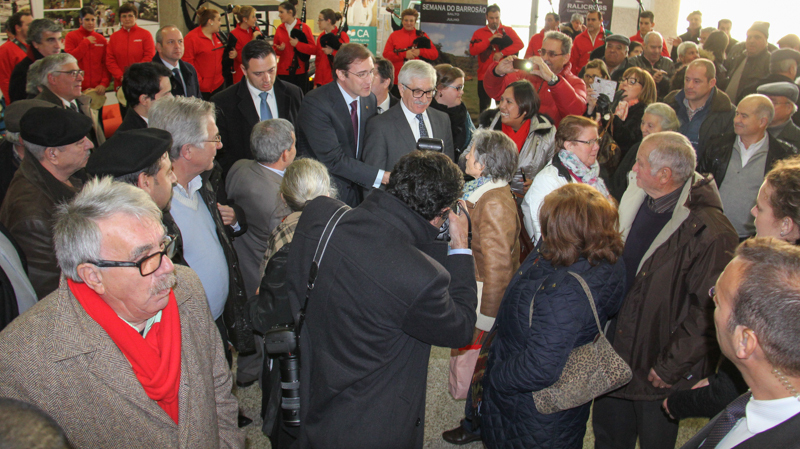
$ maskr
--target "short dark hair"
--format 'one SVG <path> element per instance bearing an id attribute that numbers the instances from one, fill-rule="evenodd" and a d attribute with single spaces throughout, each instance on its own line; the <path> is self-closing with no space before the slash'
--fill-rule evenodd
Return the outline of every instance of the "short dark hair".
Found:
<path id="1" fill-rule="evenodd" d="M 654 13 L 651 11 L 643 11 L 639 14 L 639 18 L 645 18 L 649 19 L 651 23 L 654 23 Z"/>
<path id="2" fill-rule="evenodd" d="M 641 43 L 637 41 L 631 41 L 629 45 L 629 54 L 634 51 L 637 47 L 643 47 L 642 43 Z"/>
<path id="3" fill-rule="evenodd" d="M 81 20 L 82 19 L 87 15 L 96 15 L 95 9 L 90 6 L 84 6 L 84 7 L 80 9 L 79 13 L 80 15 Z"/>
<path id="4" fill-rule="evenodd" d="M 569 183 L 552 192 L 546 196 L 539 212 L 542 235 L 542 256 L 556 266 L 570 266 L 583 257 L 593 264 L 606 260 L 612 264 L 616 262 L 622 253 L 624 245 L 621 234 L 618 230 L 619 217 L 616 207 L 596 189 L 585 184 L 577 183 Z"/>
<path id="5" fill-rule="evenodd" d="M 137 18 L 139 13 L 138 9 L 133 2 L 129 2 L 120 6 L 118 10 L 118 16 L 122 17 L 122 14 L 129 13 L 133 13 Z"/>
<path id="6" fill-rule="evenodd" d="M 464 183 L 462 173 L 458 167 L 449 157 L 439 152 L 414 150 L 400 158 L 392 170 L 387 188 L 387 192 L 402 201 L 429 222 L 441 214 L 444 209 L 453 206 L 457 199 L 461 196 Z"/>
<path id="7" fill-rule="evenodd" d="M 602 12 L 596 9 L 588 11 L 587 16 L 587 18 L 589 14 L 597 14 L 598 16 L 598 20 L 602 22 L 603 18 L 603 16 Z"/>
<path id="8" fill-rule="evenodd" d="M 374 61 L 376 73 L 379 76 L 384 80 L 389 80 L 389 89 L 391 89 L 393 85 L 394 75 L 394 67 L 392 63 L 388 60 L 380 56 L 375 56 Z"/>
<path id="9" fill-rule="evenodd" d="M 338 77 L 336 74 L 337 70 L 348 71 L 351 65 L 356 61 L 358 61 L 372 58 L 373 56 L 370 50 L 366 47 L 360 44 L 350 43 L 342 45 L 335 55 L 333 63 L 334 78 Z"/>
<path id="10" fill-rule="evenodd" d="M 279 6 L 279 8 L 281 8 L 288 12 L 291 12 L 293 16 L 296 16 L 296 6 L 298 2 L 299 1 L 295 0 L 293 1 L 286 1 L 282 2 Z"/>
<path id="11" fill-rule="evenodd" d="M 253 39 L 244 46 L 242 50 L 241 59 L 245 69 L 249 68 L 249 61 L 252 59 L 263 59 L 270 55 L 276 55 L 274 48 L 264 40 Z"/>
<path id="12" fill-rule="evenodd" d="M 718 27 L 721 26 L 723 25 L 721 24 L 728 24 L 732 25 L 732 21 L 729 19 L 720 19 L 718 22 Z"/>
<path id="13" fill-rule="evenodd" d="M 160 83 L 163 76 L 168 78 L 173 74 L 163 64 L 150 62 L 132 64 L 126 69 L 123 78 L 122 85 L 123 93 L 127 102 L 128 107 L 132 108 L 140 103 L 139 98 L 143 94 L 152 99 L 161 89 Z"/>
<path id="14" fill-rule="evenodd" d="M 560 17 L 558 13 L 552 12 L 550 12 L 546 14 L 546 18 L 548 16 L 552 16 L 556 22 L 558 22 L 560 21 Z"/>
<path id="15" fill-rule="evenodd" d="M 800 312 L 800 248 L 787 242 L 773 238 L 757 237 L 743 241 L 734 253 L 745 265 L 742 271 L 741 282 L 732 302 L 732 309 L 726 329 L 731 332 L 739 325 L 752 329 L 767 360 L 772 366 L 782 371 L 784 375 L 796 376 L 800 375 L 800 348 L 796 345 L 800 337 L 800 320 L 796 320 Z"/>
<path id="16" fill-rule="evenodd" d="M 15 448 L 19 447 L 43 449 L 65 449 L 72 448 L 63 430 L 56 421 L 45 412 L 35 405 L 11 398 L 0 398 L 0 447 Z"/>
<path id="17" fill-rule="evenodd" d="M 34 42 L 38 44 L 42 44 L 43 32 L 60 33 L 63 31 L 63 27 L 50 19 L 41 18 L 43 19 L 34 19 L 29 26 L 27 42 Z"/>
<path id="18" fill-rule="evenodd" d="M 793 224 L 800 226 L 800 156 L 794 156 L 787 159 L 779 160 L 767 174 L 765 179 L 772 188 L 773 192 L 769 198 L 769 202 L 772 208 L 774 218 L 779 220 L 788 217 L 795 223 Z"/>
<path id="19" fill-rule="evenodd" d="M 496 3 L 487 7 L 486 11 L 486 15 L 493 12 L 500 12 L 500 7 Z"/>
<path id="20" fill-rule="evenodd" d="M 16 27 L 23 27 L 22 18 L 24 16 L 32 16 L 31 12 L 27 9 L 26 9 L 19 12 L 15 13 L 9 17 L 6 23 L 6 29 L 13 34 L 16 35 L 17 31 Z"/>
<path id="21" fill-rule="evenodd" d="M 534 115 L 538 113 L 540 106 L 540 99 L 536 91 L 530 82 L 526 79 L 522 79 L 509 84 L 508 88 L 512 89 L 512 92 L 514 99 L 518 106 L 520 114 L 523 115 L 525 120 L 531 119 Z"/>

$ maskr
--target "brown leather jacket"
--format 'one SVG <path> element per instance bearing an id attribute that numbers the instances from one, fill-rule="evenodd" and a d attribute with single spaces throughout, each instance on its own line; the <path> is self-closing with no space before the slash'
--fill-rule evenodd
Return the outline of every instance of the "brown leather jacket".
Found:
<path id="1" fill-rule="evenodd" d="M 40 300 L 58 288 L 60 273 L 53 245 L 52 218 L 57 204 L 72 199 L 83 185 L 82 181 L 76 176 L 70 177 L 71 187 L 59 181 L 41 165 L 31 153 L 26 150 L 25 156 L 10 185 L 0 211 L 0 220 L 8 229 L 27 257 L 27 266 L 30 281 Z"/>
<path id="2" fill-rule="evenodd" d="M 472 248 L 475 261 L 475 271 L 476 281 L 484 283 L 480 300 L 480 313 L 475 327 L 489 331 L 496 316 L 507 285 L 520 265 L 519 260 L 520 246 L 518 238 L 521 226 L 515 202 L 509 186 L 505 185 L 481 192 L 482 187 L 468 197 L 476 202 L 467 201 L 467 208 L 471 218 L 473 233 Z M 483 186 L 489 187 L 489 183 Z"/>
<path id="3" fill-rule="evenodd" d="M 715 336 L 713 319 L 714 303 L 707 292 L 730 260 L 738 242 L 738 236 L 729 221 L 722 213 L 722 205 L 716 185 L 711 178 L 696 174 L 685 183 L 671 218 L 657 236 L 643 257 L 634 280 L 619 312 L 612 342 L 615 350 L 630 365 L 634 376 L 629 384 L 611 393 L 610 396 L 632 400 L 661 400 L 675 391 L 689 388 L 714 371 L 719 350 Z M 620 203 L 620 227 L 627 242 L 635 237 L 628 235 L 635 217 L 646 198 L 645 192 L 634 183 L 629 186 Z M 672 389 L 655 388 L 647 379 L 651 367 Z"/>

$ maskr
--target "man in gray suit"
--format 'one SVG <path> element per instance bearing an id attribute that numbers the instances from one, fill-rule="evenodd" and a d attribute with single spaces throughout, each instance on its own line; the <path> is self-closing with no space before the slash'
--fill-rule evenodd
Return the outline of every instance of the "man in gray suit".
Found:
<path id="1" fill-rule="evenodd" d="M 444 143 L 443 153 L 452 159 L 454 158 L 454 148 L 449 116 L 445 113 L 428 107 L 435 93 L 436 73 L 432 65 L 420 60 L 413 60 L 405 63 L 398 76 L 401 101 L 384 113 L 373 118 L 367 124 L 365 149 L 363 159 L 367 164 L 390 172 L 396 162 L 404 155 L 416 149 L 417 141 L 422 137 L 442 139 Z"/>

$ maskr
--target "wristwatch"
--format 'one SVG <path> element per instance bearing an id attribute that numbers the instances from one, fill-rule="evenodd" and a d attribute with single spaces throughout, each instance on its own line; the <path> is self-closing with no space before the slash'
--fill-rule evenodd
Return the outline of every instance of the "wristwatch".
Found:
<path id="1" fill-rule="evenodd" d="M 555 74 L 553 74 L 552 78 L 548 81 L 548 85 L 551 86 L 552 86 L 558 82 L 558 76 Z"/>

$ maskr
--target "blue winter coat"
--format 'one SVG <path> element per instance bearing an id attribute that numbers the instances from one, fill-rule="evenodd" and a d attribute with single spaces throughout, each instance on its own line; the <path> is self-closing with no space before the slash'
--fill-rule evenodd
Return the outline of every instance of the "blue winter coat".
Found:
<path id="1" fill-rule="evenodd" d="M 621 257 L 614 265 L 604 261 L 593 267 L 585 258 L 568 267 L 555 267 L 534 251 L 526 260 L 508 286 L 496 319 L 497 332 L 491 345 L 484 381 L 481 428 L 484 441 L 489 448 L 581 448 L 591 403 L 554 414 L 544 415 L 537 412 L 531 393 L 548 387 L 557 381 L 572 350 L 593 340 L 598 331 L 586 294 L 577 279 L 567 273 L 571 271 L 582 276 L 592 291 L 602 325 L 620 309 L 624 297 L 625 269 Z M 532 326 L 529 326 L 530 305 L 535 292 Z"/>

